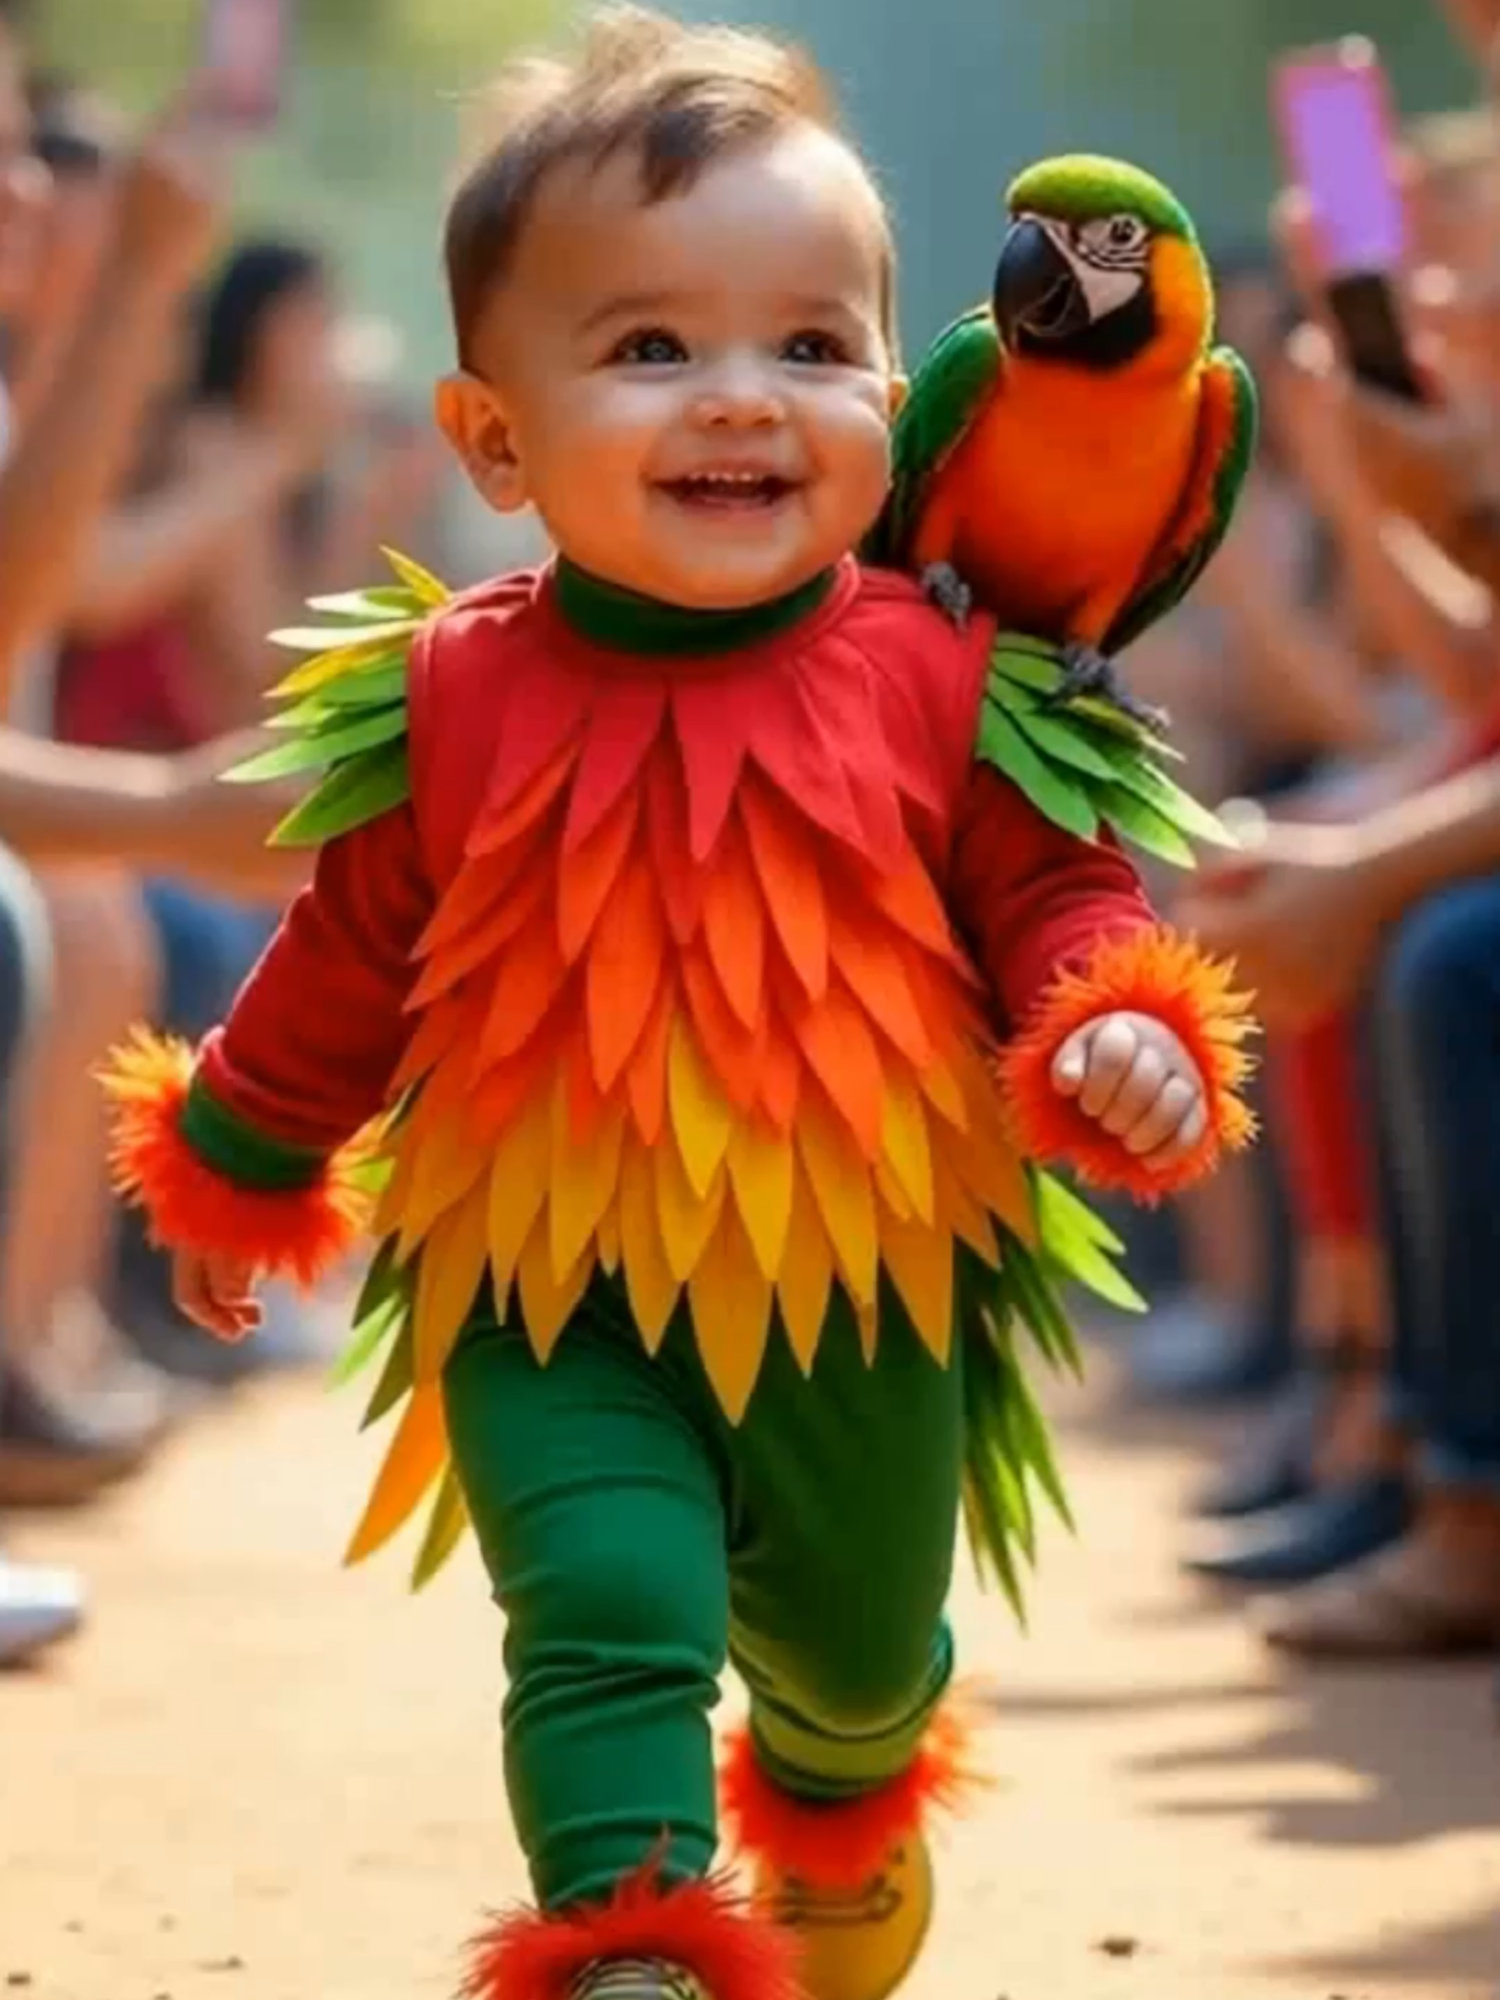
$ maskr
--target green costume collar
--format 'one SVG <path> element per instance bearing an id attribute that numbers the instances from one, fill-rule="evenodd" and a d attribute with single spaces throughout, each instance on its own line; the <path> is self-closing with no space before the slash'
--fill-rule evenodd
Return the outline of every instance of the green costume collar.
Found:
<path id="1" fill-rule="evenodd" d="M 604 581 L 559 557 L 553 569 L 554 596 L 561 615 L 584 639 L 603 647 L 649 657 L 729 653 L 776 636 L 800 622 L 825 602 L 836 580 L 837 570 L 824 570 L 791 593 L 767 602 L 727 611 L 702 611 L 669 604 Z"/>

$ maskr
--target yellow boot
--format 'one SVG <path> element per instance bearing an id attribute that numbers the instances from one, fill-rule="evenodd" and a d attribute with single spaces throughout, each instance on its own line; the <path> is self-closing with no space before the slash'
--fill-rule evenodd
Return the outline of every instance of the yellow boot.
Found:
<path id="1" fill-rule="evenodd" d="M 952 1808 L 975 1781 L 959 1719 L 951 1709 L 938 1712 L 907 1768 L 869 1791 L 838 1802 L 795 1796 L 771 1779 L 760 1765 L 748 1728 L 730 1738 L 720 1772 L 721 1817 L 727 1838 L 752 1868 L 756 1907 L 792 1937 L 798 1949 L 798 1973 L 809 2000 L 888 2000 L 912 1969 L 926 1939 L 934 1906 L 933 1870 L 924 1824 L 935 1809 Z"/>
<path id="2" fill-rule="evenodd" d="M 859 1886 L 845 1889 L 816 1885 L 769 1867 L 756 1872 L 756 1902 L 773 1921 L 793 1934 L 798 1947 L 798 1974 L 810 2000 L 884 2000 L 896 1991 L 916 1960 L 925 1941 L 933 1910 L 933 1875 L 927 1842 L 918 1832 L 892 1849 L 883 1867 Z"/>

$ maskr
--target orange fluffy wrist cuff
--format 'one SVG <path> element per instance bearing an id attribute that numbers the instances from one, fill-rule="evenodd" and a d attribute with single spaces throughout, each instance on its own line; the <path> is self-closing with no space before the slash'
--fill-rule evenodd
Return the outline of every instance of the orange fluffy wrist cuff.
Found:
<path id="1" fill-rule="evenodd" d="M 1193 1183 L 1212 1170 L 1225 1150 L 1242 1149 L 1254 1135 L 1255 1120 L 1241 1093 L 1253 1065 L 1243 1045 L 1256 1029 L 1249 1014 L 1250 996 L 1233 988 L 1233 965 L 1206 957 L 1193 942 L 1163 927 L 1144 925 L 1101 939 L 1082 966 L 1060 970 L 1033 1005 L 1000 1058 L 1001 1081 L 1019 1146 L 1035 1159 L 1070 1165 L 1084 1185 L 1123 1192 L 1148 1205 Z M 1202 1140 L 1166 1172 L 1154 1172 L 1055 1087 L 1051 1069 L 1060 1047 L 1074 1031 L 1104 1014 L 1123 1010 L 1148 1015 L 1173 1032 L 1190 1054 L 1204 1082 L 1208 1123 Z"/>
<path id="2" fill-rule="evenodd" d="M 281 1145 L 247 1127 L 195 1085 L 193 1052 L 181 1041 L 138 1029 L 103 1065 L 98 1076 L 110 1105 L 110 1166 L 116 1191 L 145 1211 L 152 1240 L 162 1247 L 242 1257 L 261 1273 L 309 1286 L 355 1244 L 368 1222 L 370 1202 L 356 1171 L 367 1150 L 356 1143 L 328 1157 Z"/>

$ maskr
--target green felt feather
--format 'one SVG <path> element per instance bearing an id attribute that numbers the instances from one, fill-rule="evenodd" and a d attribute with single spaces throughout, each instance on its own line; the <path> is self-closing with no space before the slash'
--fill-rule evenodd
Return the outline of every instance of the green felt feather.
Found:
<path id="1" fill-rule="evenodd" d="M 1258 429 L 1258 400 L 1253 377 L 1236 351 L 1220 345 L 1210 355 L 1205 367 L 1215 372 L 1231 397 L 1232 419 L 1230 433 L 1209 476 L 1212 484 L 1211 510 L 1207 529 L 1160 574 L 1148 574 L 1144 587 L 1123 607 L 1102 644 L 1108 655 L 1118 654 L 1184 600 L 1222 543 L 1230 525 L 1254 456 Z"/>
<path id="2" fill-rule="evenodd" d="M 450 1463 L 446 1469 L 430 1514 L 429 1523 L 413 1567 L 411 1582 L 413 1591 L 420 1591 L 435 1577 L 459 1544 L 469 1524 L 469 1515 L 461 1484 L 454 1466 Z"/>
<path id="3" fill-rule="evenodd" d="M 997 1584 L 1024 1626 L 1023 1572 L 1036 1562 L 1039 1499 L 1071 1530 L 1073 1518 L 1048 1427 L 1017 1350 L 1020 1337 L 1028 1338 L 1050 1372 L 1078 1377 L 1083 1365 L 1066 1298 L 1068 1287 L 1079 1286 L 1116 1308 L 1139 1311 L 1144 1304 L 1119 1267 L 1120 1241 L 1083 1201 L 1055 1177 L 1033 1166 L 1031 1172 L 1039 1241 L 1030 1247 L 1003 1229 L 998 1271 L 965 1251 L 960 1260 L 957 1308 L 963 1339 L 965 1422 L 964 1519 L 980 1580 Z"/>
<path id="4" fill-rule="evenodd" d="M 411 641 L 421 624 L 449 598 L 445 586 L 400 552 L 385 550 L 397 582 L 315 598 L 308 606 L 325 622 L 273 633 L 273 642 L 308 656 L 270 694 L 279 711 L 268 719 L 282 740 L 225 774 L 229 782 L 258 783 L 314 772 L 323 774 L 309 793 L 275 830 L 271 843 L 280 846 L 321 845 L 403 804 L 410 792 L 407 758 L 407 657 Z"/>
<path id="5" fill-rule="evenodd" d="M 977 732 L 976 756 L 1015 784 L 1043 815 L 1079 838 L 1094 839 L 1103 825 L 1121 839 L 1183 867 L 1194 866 L 1194 840 L 1234 848 L 1235 839 L 1217 818 L 1174 781 L 1163 765 L 1176 754 L 1164 740 L 1114 707 L 1088 696 L 1054 704 L 1064 674 L 1060 652 L 1026 636 L 1002 633 L 994 644 Z"/>
<path id="6" fill-rule="evenodd" d="M 912 538 L 921 516 L 930 482 L 969 429 L 976 413 L 999 384 L 1003 363 L 1002 350 L 989 308 L 977 308 L 945 328 L 924 356 L 912 380 L 910 391 L 895 421 L 892 436 L 892 478 L 886 504 L 862 552 L 867 561 L 888 567 L 908 568 Z"/>

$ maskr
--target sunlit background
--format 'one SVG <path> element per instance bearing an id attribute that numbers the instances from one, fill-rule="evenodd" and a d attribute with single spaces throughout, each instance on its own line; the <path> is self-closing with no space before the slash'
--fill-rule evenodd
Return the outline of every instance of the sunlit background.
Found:
<path id="1" fill-rule="evenodd" d="M 1279 48 L 1356 30 L 1375 38 L 1395 78 L 1403 111 L 1411 115 L 1460 102 L 1472 91 L 1438 17 L 1410 0 L 1031 0 L 767 0 L 744 8 L 683 2 L 671 10 L 796 31 L 834 75 L 897 208 L 905 272 L 904 312 L 908 341 L 918 343 L 984 286 L 1000 191 L 1011 171 L 1034 155 L 1078 147 L 1122 152 L 1161 173 L 1186 196 L 1211 244 L 1237 250 L 1258 239 L 1274 176 L 1265 107 L 1265 66 Z M 339 252 L 354 303 L 399 329 L 401 380 L 416 391 L 447 360 L 441 288 L 437 280 L 437 221 L 457 148 L 461 104 L 513 47 L 565 27 L 571 10 L 540 0 L 303 0 L 292 88 L 281 132 L 249 164 L 242 195 L 247 217 L 296 224 Z M 36 0 L 37 43 L 54 61 L 81 69 L 137 111 L 168 89 L 194 46 L 199 5 L 186 0 Z"/>

